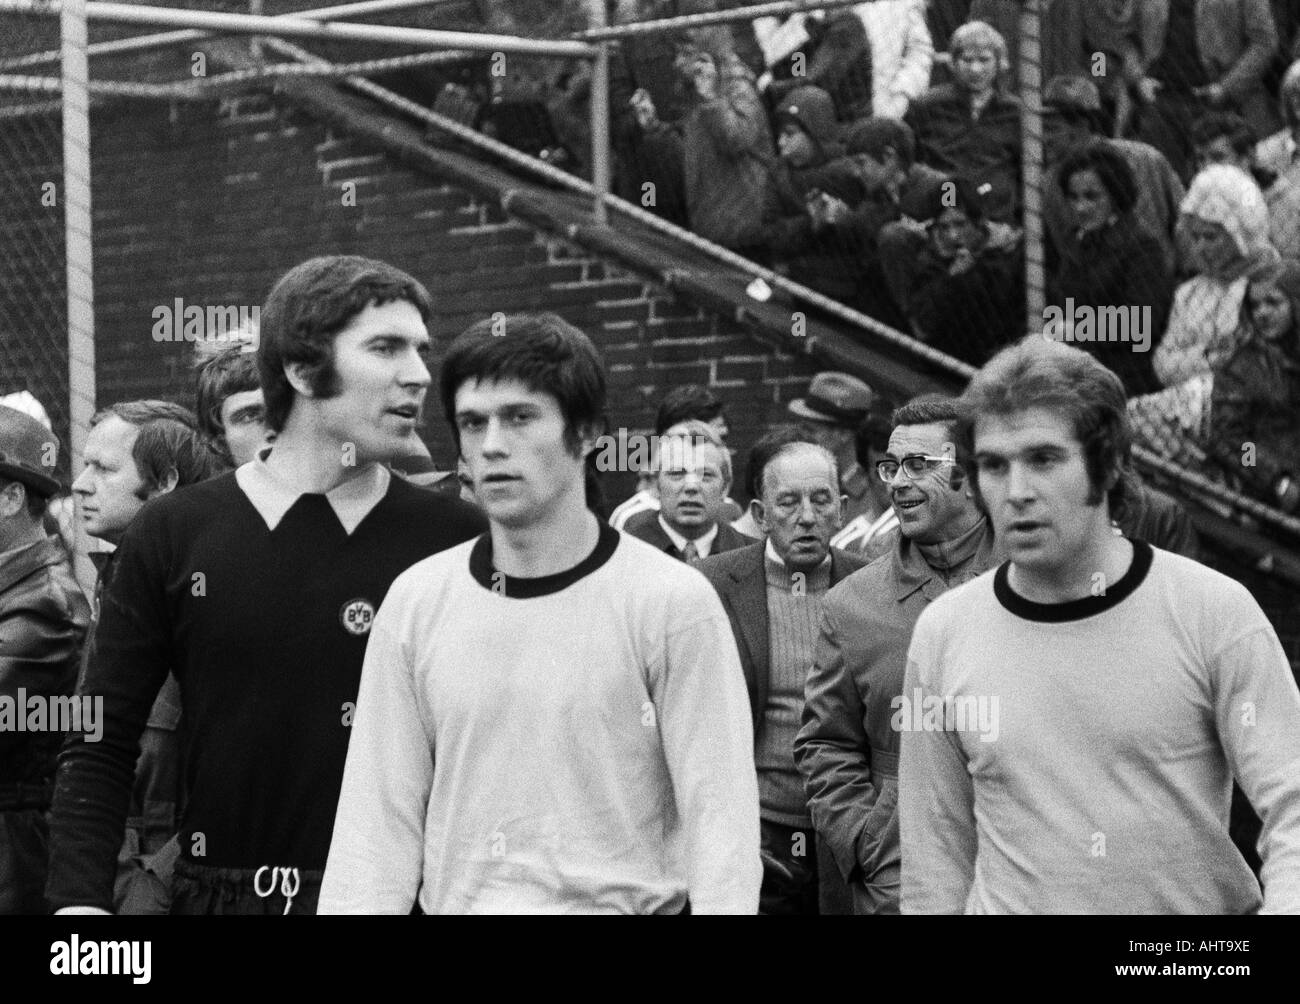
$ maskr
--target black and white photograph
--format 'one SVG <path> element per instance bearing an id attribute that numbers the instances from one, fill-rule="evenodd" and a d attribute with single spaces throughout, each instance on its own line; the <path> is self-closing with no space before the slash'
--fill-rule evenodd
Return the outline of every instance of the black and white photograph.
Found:
<path id="1" fill-rule="evenodd" d="M 330 959 L 373 981 L 449 952 L 473 981 L 554 969 L 580 937 L 585 961 L 562 967 L 600 987 L 599 965 L 640 957 L 714 970 L 731 938 L 741 958 L 792 947 L 973 987 L 1040 978 L 1113 986 L 1136 976 L 1212 982 L 1289 975 L 1296 934 L 1238 918 L 1300 912 L 1300 0 L 0 0 L 0 946 L 13 986 L 231 991 L 272 970 L 266 992 L 344 991 Z M 483 922 L 379 922 L 389 916 L 800 916 L 792 929 L 622 938 L 606 929 L 520 931 L 530 958 L 486 954 Z M 345 920 L 182 922 L 159 918 L 319 916 Z M 821 920 L 1001 914 L 1021 921 Z"/>

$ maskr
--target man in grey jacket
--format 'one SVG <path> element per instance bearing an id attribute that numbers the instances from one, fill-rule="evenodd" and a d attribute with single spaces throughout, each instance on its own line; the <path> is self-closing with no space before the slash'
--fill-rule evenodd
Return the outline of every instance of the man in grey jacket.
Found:
<path id="1" fill-rule="evenodd" d="M 992 566 L 992 533 L 967 484 L 964 458 L 957 451 L 955 401 L 924 397 L 895 410 L 888 448 L 876 471 L 887 484 L 902 532 L 891 550 L 829 591 L 824 603 L 814 666 L 807 679 L 802 724 L 794 745 L 795 760 L 804 779 L 814 827 L 852 889 L 855 914 L 895 914 L 899 912 L 900 849 L 897 811 L 899 732 L 891 726 L 903 687 L 907 651 L 915 622 L 928 603 Z"/>

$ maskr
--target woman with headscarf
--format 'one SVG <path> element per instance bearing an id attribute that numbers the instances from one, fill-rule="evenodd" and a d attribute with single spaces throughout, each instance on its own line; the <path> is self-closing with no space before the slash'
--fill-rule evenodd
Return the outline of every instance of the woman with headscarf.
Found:
<path id="1" fill-rule="evenodd" d="M 1166 334 L 1154 354 L 1155 375 L 1166 389 L 1130 400 L 1129 411 L 1136 441 L 1183 465 L 1204 468 L 1207 460 L 1204 444 L 1209 444 L 1210 405 L 1215 372 L 1235 350 L 1242 337 L 1240 318 L 1251 271 L 1280 260 L 1269 240 L 1269 216 L 1264 198 L 1253 178 L 1237 167 L 1214 164 L 1199 172 L 1181 206 L 1177 240 L 1197 274 L 1178 286 Z"/>
<path id="2" fill-rule="evenodd" d="M 1260 268 L 1251 275 L 1243 309 L 1241 343 L 1216 372 L 1212 394 L 1211 447 L 1214 456 L 1254 496 L 1289 513 L 1300 507 L 1300 262 L 1288 259 Z"/>
<path id="3" fill-rule="evenodd" d="M 1173 293 L 1173 276 L 1160 243 L 1137 219 L 1133 210 L 1139 196 L 1133 173 L 1124 157 L 1104 140 L 1077 149 L 1064 158 L 1057 173 L 1058 185 L 1070 210 L 1072 228 L 1066 239 L 1070 246 L 1062 252 L 1058 269 L 1049 282 L 1048 303 L 1060 311 L 1067 327 L 1062 332 L 1075 346 L 1088 351 L 1120 377 L 1129 396 L 1158 389 L 1151 365 L 1151 345 L 1165 329 Z M 1070 321 L 1081 316 L 1091 321 L 1086 331 Z M 1123 318 L 1123 331 L 1113 330 L 1117 318 Z"/>
<path id="4" fill-rule="evenodd" d="M 1250 271 L 1279 257 L 1270 242 L 1270 225 L 1267 204 L 1255 181 L 1241 169 L 1226 165 L 1212 165 L 1197 174 L 1180 208 L 1179 246 L 1186 248 L 1195 275 L 1178 287 L 1165 336 L 1154 355 L 1155 374 L 1164 387 L 1171 387 L 1211 372 L 1235 347 L 1239 317 Z"/>

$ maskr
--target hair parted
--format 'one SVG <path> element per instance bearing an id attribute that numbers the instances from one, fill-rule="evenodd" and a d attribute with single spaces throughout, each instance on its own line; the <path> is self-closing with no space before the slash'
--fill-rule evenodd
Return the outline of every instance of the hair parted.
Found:
<path id="1" fill-rule="evenodd" d="M 958 441 L 968 456 L 974 456 L 975 424 L 984 417 L 1015 415 L 1037 407 L 1065 416 L 1081 446 L 1090 483 L 1089 503 L 1098 504 L 1105 495 L 1112 520 L 1118 518 L 1137 491 L 1131 466 L 1132 437 L 1124 388 L 1120 378 L 1085 351 L 1032 334 L 999 352 L 977 372 L 956 404 L 960 413 Z M 973 462 L 968 469 L 975 492 L 979 494 L 978 468 Z"/>
<path id="2" fill-rule="evenodd" d="M 459 449 L 459 430 L 455 420 L 456 392 L 468 379 L 483 382 L 519 381 L 534 392 L 549 394 L 557 400 L 565 422 L 565 442 L 572 453 L 579 453 L 584 432 L 594 437 L 605 430 L 606 378 L 599 352 L 586 334 L 554 313 L 534 313 L 485 319 L 472 325 L 451 343 L 439 373 L 439 391 L 445 415 Z"/>
<path id="3" fill-rule="evenodd" d="M 169 480 L 172 473 L 176 475 L 176 488 L 202 481 L 224 472 L 228 466 L 200 431 L 194 413 L 180 405 L 166 401 L 145 399 L 117 403 L 101 410 L 91 418 L 92 427 L 113 416 L 139 429 L 130 451 L 142 484 L 136 495 L 142 500 Z"/>
<path id="4" fill-rule="evenodd" d="M 265 399 L 267 427 L 280 433 L 292 408 L 295 392 L 284 370 L 291 362 L 304 365 L 312 393 L 324 399 L 337 393 L 337 374 L 334 367 L 333 342 L 339 331 L 368 306 L 402 300 L 414 305 L 427 325 L 433 306 L 426 288 L 409 274 L 387 263 L 362 257 L 337 255 L 313 258 L 292 268 L 275 283 L 261 312 L 257 363 Z"/>

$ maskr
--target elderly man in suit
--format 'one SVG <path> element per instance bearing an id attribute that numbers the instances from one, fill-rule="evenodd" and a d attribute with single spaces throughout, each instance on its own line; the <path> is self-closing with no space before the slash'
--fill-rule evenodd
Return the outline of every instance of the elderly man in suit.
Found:
<path id="1" fill-rule="evenodd" d="M 767 540 L 707 559 L 698 566 L 719 593 L 730 620 L 747 682 L 753 716 L 764 870 L 760 899 L 760 914 L 815 914 L 819 912 L 849 913 L 848 892 L 831 859 L 818 850 L 801 778 L 794 762 L 793 744 L 801 718 L 806 676 L 812 661 L 822 601 L 830 587 L 862 566 L 862 559 L 830 548 L 829 541 L 842 523 L 844 505 L 834 456 L 822 446 L 805 442 L 782 443 L 766 454 L 756 447 L 762 465 L 755 476 L 762 492 L 750 507 Z"/>
<path id="2" fill-rule="evenodd" d="M 731 527 L 727 518 L 727 494 L 731 486 L 732 472 L 729 454 L 718 433 L 711 425 L 699 420 L 686 420 L 667 429 L 659 441 L 654 461 L 660 505 L 659 513 L 641 513 L 628 520 L 622 531 L 693 565 L 704 558 L 751 544 L 752 540 Z"/>

